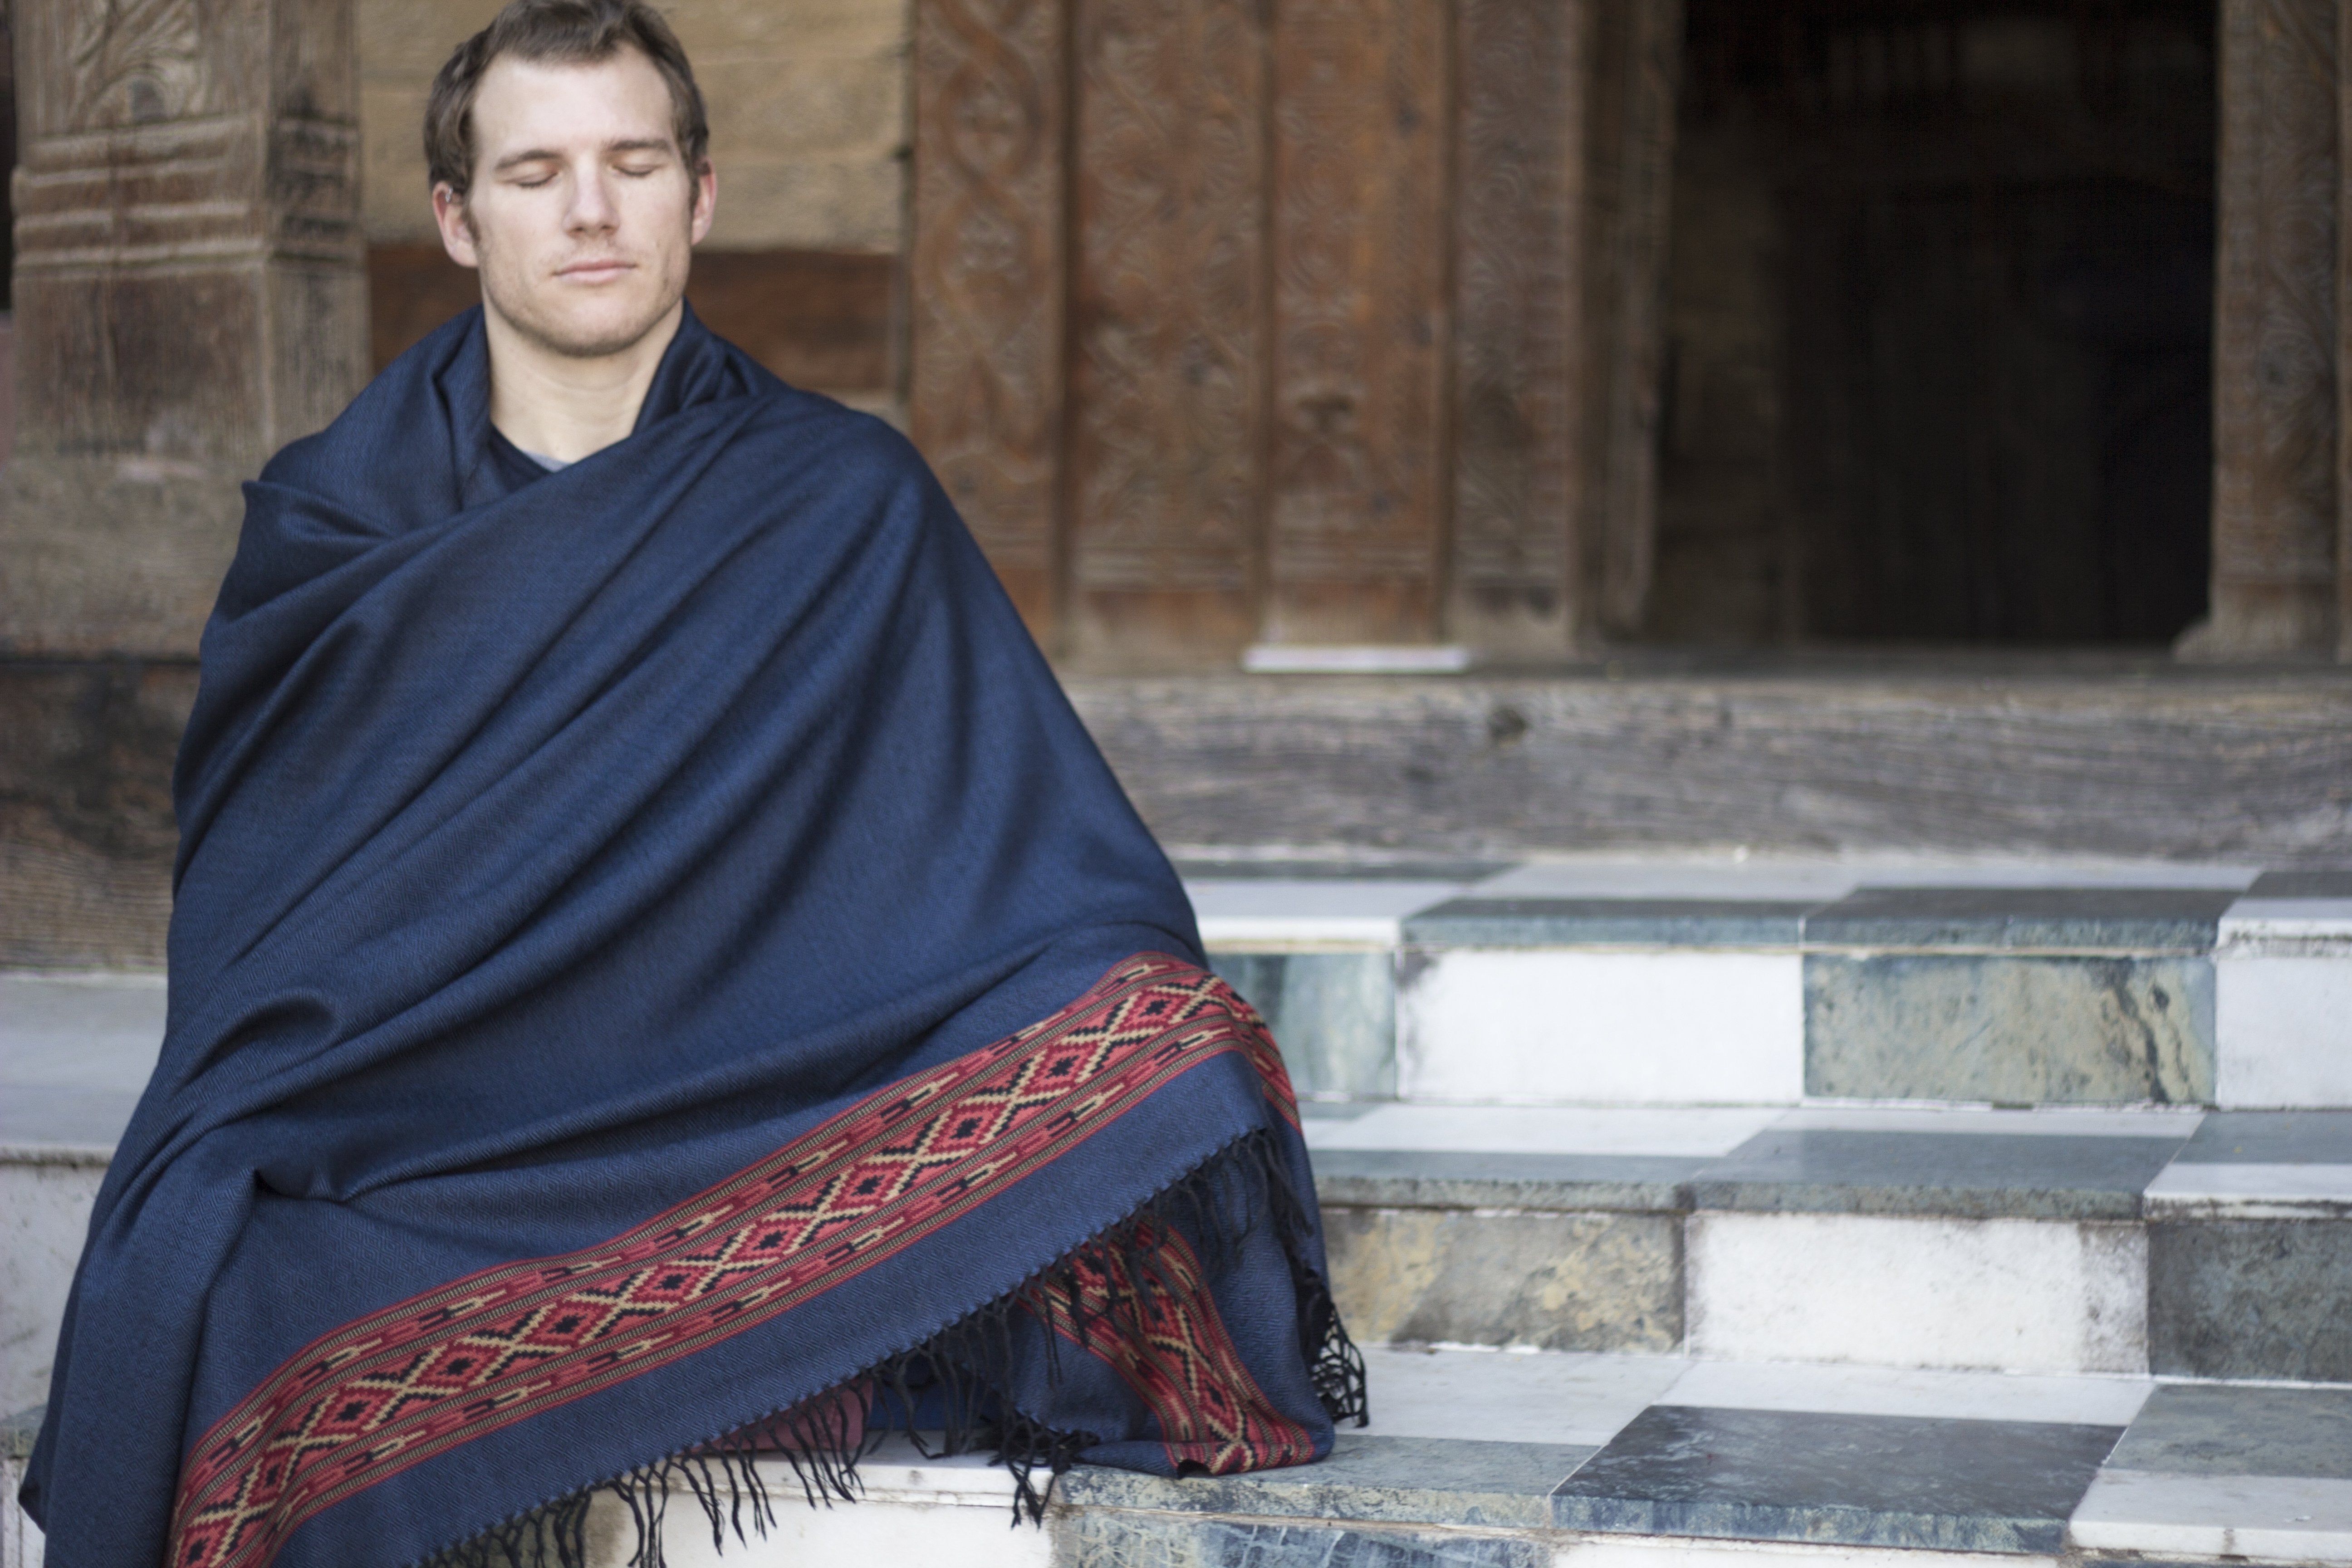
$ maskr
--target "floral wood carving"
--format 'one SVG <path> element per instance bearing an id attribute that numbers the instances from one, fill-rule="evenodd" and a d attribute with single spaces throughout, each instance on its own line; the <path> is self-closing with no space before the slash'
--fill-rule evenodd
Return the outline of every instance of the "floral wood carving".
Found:
<path id="1" fill-rule="evenodd" d="M 1063 290 L 1061 146 L 1066 121 L 1063 8 L 1057 0 L 920 0 L 917 7 L 911 411 L 914 436 L 1035 630 L 1049 632 L 1056 594 Z"/>
<path id="2" fill-rule="evenodd" d="M 186 119 L 219 112 L 224 106 L 204 49 L 206 23 L 217 26 L 233 18 L 209 18 L 196 0 L 84 0 L 71 7 L 65 65 L 66 130 L 85 131 Z"/>

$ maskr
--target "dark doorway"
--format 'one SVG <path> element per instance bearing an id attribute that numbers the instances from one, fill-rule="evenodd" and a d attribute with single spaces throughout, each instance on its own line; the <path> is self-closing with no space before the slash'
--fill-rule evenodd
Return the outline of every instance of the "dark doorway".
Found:
<path id="1" fill-rule="evenodd" d="M 2162 643 L 2203 613 L 2208 581 L 2216 83 L 2213 0 L 1690 0 L 1667 298 L 1668 362 L 1652 635 L 1662 640 L 1758 643 L 1844 639 L 2065 644 Z"/>

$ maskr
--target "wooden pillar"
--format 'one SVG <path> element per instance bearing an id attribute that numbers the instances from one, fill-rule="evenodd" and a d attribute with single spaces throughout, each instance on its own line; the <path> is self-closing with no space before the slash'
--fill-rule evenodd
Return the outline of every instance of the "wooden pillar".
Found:
<path id="1" fill-rule="evenodd" d="M 2352 181 L 2343 178 L 2345 150 L 2352 150 L 2352 90 L 2344 80 L 2352 70 L 2352 3 L 2336 6 L 2337 129 L 2337 211 L 2334 333 L 2336 400 L 2335 573 L 2336 576 L 2336 657 L 2338 662 L 2352 662 Z"/>
<path id="2" fill-rule="evenodd" d="M 2223 0 L 2221 8 L 2221 112 L 2216 308 L 2212 588 L 2209 618 L 2181 639 L 2183 658 L 2252 658 L 2333 653 L 2337 636 L 2339 113 L 2337 0 Z"/>
<path id="3" fill-rule="evenodd" d="M 1654 542 L 1664 266 L 1683 0 L 917 0 L 912 430 L 1043 642 L 1095 668 L 1227 664 L 1245 644 L 1463 644 L 1499 659 L 1555 658 L 1643 619 Z"/>
<path id="4" fill-rule="evenodd" d="M 1267 308 L 1266 217 L 1268 25 L 1255 0 L 1076 0 L 1066 494 L 1071 578 L 1066 649 L 1098 669 L 1233 660 L 1256 637 L 1258 549 L 1265 506 Z"/>
<path id="5" fill-rule="evenodd" d="M 1454 180 L 1454 564 L 1448 628 L 1454 639 L 1492 658 L 1538 659 L 1568 654 L 1587 637 L 1592 623 L 1576 537 L 1590 458 L 1583 444 L 1586 378 L 1579 373 L 1588 333 L 1581 252 L 1589 234 L 1586 100 L 1592 61 L 1593 0 L 1465 0 L 1458 12 L 1461 99 Z"/>
<path id="6" fill-rule="evenodd" d="M 911 262 L 911 431 L 1039 640 L 1051 650 L 1058 642 L 1066 543 L 1060 519 L 1064 401 L 1066 153 L 1068 102 L 1066 0 L 918 0 L 915 16 L 915 154 Z"/>
<path id="7" fill-rule="evenodd" d="M 280 444 L 326 424 L 364 383 L 367 363 L 365 276 L 357 215 L 356 69 L 349 0 L 18 0 L 15 34 L 20 161 L 15 178 L 16 432 L 0 549 L 0 647 L 16 655 L 190 657 L 234 545 L 242 507 L 238 488 Z"/>
<path id="8" fill-rule="evenodd" d="M 1275 644 L 1418 644 L 1440 641 L 1445 574 L 1447 303 L 1445 294 L 1453 76 L 1448 9 L 1422 0 L 1283 0 L 1273 8 L 1270 416 L 1266 564 L 1261 638 Z"/>
<path id="9" fill-rule="evenodd" d="M 1658 446 L 1664 362 L 1664 289 L 1684 24 L 1682 0 L 1594 0 L 1595 20 L 1589 121 L 1591 184 L 1583 283 L 1589 329 L 1583 361 L 1587 452 L 1579 544 L 1587 563 L 1593 621 L 1603 635 L 1638 634 L 1646 617 L 1655 552 Z"/>

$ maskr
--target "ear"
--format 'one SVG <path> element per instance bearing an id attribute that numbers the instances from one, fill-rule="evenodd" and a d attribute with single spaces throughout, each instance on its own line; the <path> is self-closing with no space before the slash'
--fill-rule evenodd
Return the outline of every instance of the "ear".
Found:
<path id="1" fill-rule="evenodd" d="M 708 236 L 713 221 L 717 190 L 717 179 L 715 168 L 707 157 L 695 175 L 694 202 L 690 221 L 690 244 L 698 244 Z"/>
<path id="2" fill-rule="evenodd" d="M 432 193 L 434 214 L 445 249 L 453 261 L 467 268 L 477 268 L 479 263 L 478 252 L 463 198 L 446 181 L 435 184 Z"/>

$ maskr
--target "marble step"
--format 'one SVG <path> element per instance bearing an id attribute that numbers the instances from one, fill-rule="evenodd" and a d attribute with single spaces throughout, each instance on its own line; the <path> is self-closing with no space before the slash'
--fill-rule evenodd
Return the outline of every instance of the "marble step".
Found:
<path id="1" fill-rule="evenodd" d="M 1340 1300 L 1360 1340 L 1580 1351 L 1670 1352 L 1924 1367 L 2352 1381 L 2352 1113 L 2084 1110 L 1463 1107 L 1310 1101 L 1307 1121 Z M 38 1402 L 75 1257 L 110 1153 L 112 1127 L 72 1123 L 65 1106 L 43 1141 L 1 1140 L 0 1409 Z M 30 1086 L 0 1086 L 0 1124 L 39 1100 Z"/>
<path id="2" fill-rule="evenodd" d="M 1331 1247 L 1336 1292 L 1354 1332 L 1370 1342 L 1654 1352 L 1927 1368 L 2352 1382 L 2352 1112 L 1900 1109 L 1576 1109 L 1392 1105 L 1316 1106 L 1307 1123 Z"/>
<path id="3" fill-rule="evenodd" d="M 1268 1016 L 1304 1093 L 1332 1098 L 1543 1104 L 1793 1104 L 1820 1099 L 1995 1104 L 2182 1104 L 2260 1109 L 2352 1106 L 2352 1058 L 2341 1022 L 2352 1010 L 2352 872 L 2264 871 L 2255 867 L 1909 862 L 1674 862 L 1365 867 L 1195 860 L 1183 866 L 1216 968 Z"/>
<path id="4" fill-rule="evenodd" d="M 763 1484 L 782 1505 L 767 1534 L 714 1543 L 707 1521 L 685 1498 L 672 1500 L 663 1542 L 673 1568 L 790 1568 L 844 1562 L 950 1563 L 961 1568 L 2057 1568 L 2157 1560 L 2352 1565 L 2352 1389 L 2163 1384 L 2145 1377 L 2024 1377 L 1633 1356 L 1370 1351 L 1371 1425 L 1344 1431 L 1330 1459 L 1314 1466 L 1173 1481 L 1081 1466 L 1061 1479 L 1044 1528 L 1009 1528 L 1013 1488 L 1005 1473 L 973 1459 L 925 1460 L 899 1437 L 866 1459 L 861 1502 L 810 1509 L 782 1462 L 763 1467 Z M 598 1568 L 618 1568 L 635 1545 L 625 1512 L 604 1503 L 593 1522 Z"/>

